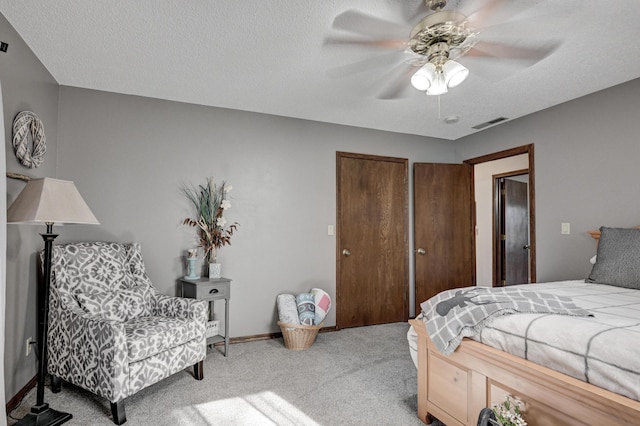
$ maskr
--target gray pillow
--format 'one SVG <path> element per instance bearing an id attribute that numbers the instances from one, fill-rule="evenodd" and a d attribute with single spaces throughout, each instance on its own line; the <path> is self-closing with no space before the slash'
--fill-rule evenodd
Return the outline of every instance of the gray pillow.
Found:
<path id="1" fill-rule="evenodd" d="M 640 229 L 632 228 L 614 228 L 600 227 L 601 234 L 598 245 L 596 261 L 589 276 L 585 281 L 628 288 L 640 289 Z"/>

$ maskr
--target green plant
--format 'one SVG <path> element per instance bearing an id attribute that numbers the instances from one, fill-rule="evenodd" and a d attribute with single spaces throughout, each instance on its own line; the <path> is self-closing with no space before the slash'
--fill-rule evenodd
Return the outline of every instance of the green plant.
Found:
<path id="1" fill-rule="evenodd" d="M 507 394 L 505 401 L 499 404 L 494 405 L 492 408 L 496 418 L 496 422 L 500 425 L 505 426 L 527 426 L 527 424 L 523 417 L 521 412 L 523 405 L 522 401 Z"/>
<path id="2" fill-rule="evenodd" d="M 183 224 L 196 227 L 199 240 L 199 246 L 203 248 L 206 261 L 210 263 L 215 263 L 217 258 L 217 249 L 225 245 L 230 245 L 230 239 L 239 224 L 234 223 L 226 227 L 227 221 L 223 213 L 232 206 L 225 196 L 233 188 L 224 182 L 218 187 L 210 176 L 203 186 L 185 185 L 182 189 L 183 193 L 193 206 L 195 216 L 183 219 Z"/>

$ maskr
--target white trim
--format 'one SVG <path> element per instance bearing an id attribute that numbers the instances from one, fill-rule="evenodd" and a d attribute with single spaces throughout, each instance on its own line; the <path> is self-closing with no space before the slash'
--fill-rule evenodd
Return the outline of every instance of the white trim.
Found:
<path id="1" fill-rule="evenodd" d="M 5 396 L 4 363 L 5 327 L 6 280 L 6 246 L 7 238 L 6 219 L 7 203 L 6 196 L 0 198 L 0 362 L 0 383 L 3 383 L 0 387 L 0 401 L 6 402 Z M 0 140 L 5 147 L 5 133 L 2 94 L 2 89 L 0 83 L 0 130 Z M 6 173 L 6 156 L 5 151 L 3 148 L 0 152 L 0 172 L 3 177 Z M 0 194 L 7 194 L 6 182 L 6 177 L 0 180 Z M 0 416 L 0 425 L 6 425 L 6 415 Z"/>

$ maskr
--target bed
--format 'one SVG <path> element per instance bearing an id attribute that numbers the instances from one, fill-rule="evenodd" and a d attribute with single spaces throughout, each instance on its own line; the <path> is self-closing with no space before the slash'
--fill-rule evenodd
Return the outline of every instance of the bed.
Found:
<path id="1" fill-rule="evenodd" d="M 531 288 L 539 292 L 571 297 L 575 304 L 591 312 L 594 317 L 568 317 L 546 314 L 522 314 L 497 317 L 477 335 L 464 339 L 452 354 L 444 355 L 437 349 L 421 317 L 411 320 L 408 336 L 412 357 L 418 369 L 418 417 L 427 424 L 436 418 L 447 425 L 475 425 L 481 409 L 503 401 L 507 395 L 518 397 L 525 403 L 525 417 L 529 425 L 579 425 L 640 424 L 640 280 L 640 229 L 601 228 L 597 259 L 587 282 L 583 280 L 513 286 Z"/>

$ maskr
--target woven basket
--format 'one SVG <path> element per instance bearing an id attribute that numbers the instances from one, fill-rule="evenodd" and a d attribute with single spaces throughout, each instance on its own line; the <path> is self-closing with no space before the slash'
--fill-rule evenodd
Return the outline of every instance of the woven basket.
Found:
<path id="1" fill-rule="evenodd" d="M 322 327 L 322 323 L 319 325 L 311 326 L 296 324 L 289 324 L 278 321 L 278 325 L 280 326 L 282 333 L 285 347 L 291 350 L 301 350 L 308 349 L 314 342 L 317 336 L 318 332 Z"/>

